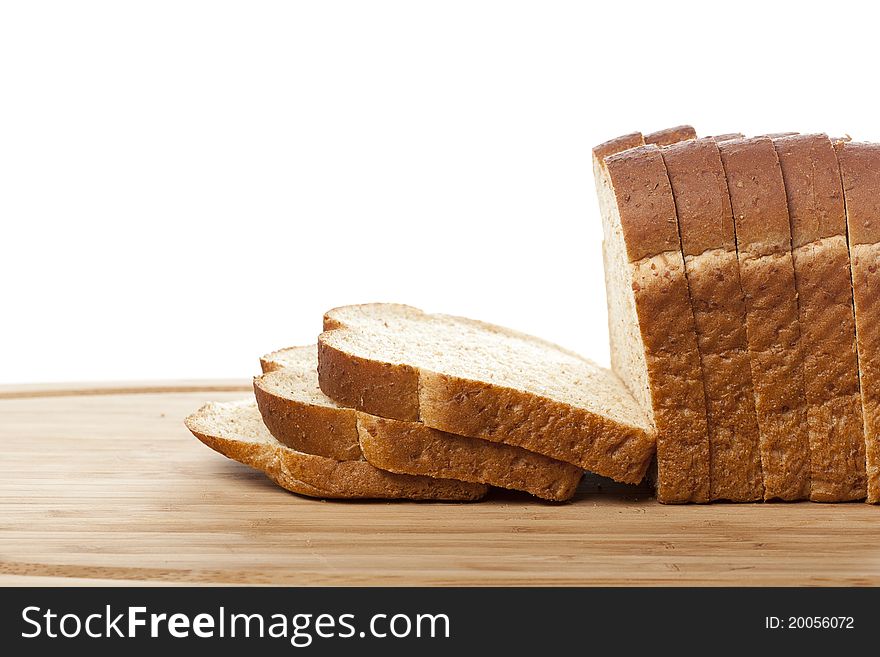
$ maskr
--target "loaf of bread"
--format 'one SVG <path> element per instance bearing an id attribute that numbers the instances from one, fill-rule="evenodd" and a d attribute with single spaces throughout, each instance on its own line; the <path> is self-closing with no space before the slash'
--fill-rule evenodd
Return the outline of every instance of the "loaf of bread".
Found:
<path id="1" fill-rule="evenodd" d="M 207 404 L 185 419 L 196 438 L 221 454 L 257 469 L 284 488 L 309 497 L 468 501 L 480 499 L 492 486 L 523 491 L 552 502 L 572 499 L 585 469 L 624 483 L 639 483 L 648 475 L 662 503 L 751 502 L 766 500 L 880 503 L 880 146 L 813 134 L 778 132 L 750 138 L 733 132 L 700 139 L 688 124 L 648 133 L 631 132 L 593 148 L 593 168 L 602 219 L 611 370 L 537 337 L 471 319 L 427 313 L 407 305 L 380 303 L 344 306 L 327 311 L 316 346 L 284 348 L 264 356 L 253 383 L 255 401 Z"/>

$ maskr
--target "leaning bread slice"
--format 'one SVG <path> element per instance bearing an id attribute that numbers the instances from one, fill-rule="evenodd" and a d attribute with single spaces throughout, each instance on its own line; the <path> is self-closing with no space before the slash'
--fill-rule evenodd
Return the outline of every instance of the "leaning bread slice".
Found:
<path id="1" fill-rule="evenodd" d="M 251 401 L 209 403 L 185 419 L 186 427 L 204 444 L 227 457 L 262 471 L 278 485 L 290 491 L 310 497 L 348 499 L 401 499 L 467 501 L 480 499 L 487 491 L 487 486 L 459 481 L 390 473 L 379 469 L 363 461 L 340 461 L 297 451 L 287 447 L 275 440 L 265 427 L 255 403 Z"/>
<path id="2" fill-rule="evenodd" d="M 605 144 L 594 151 L 597 191 L 602 212 L 612 367 L 652 419 L 657 439 L 657 498 L 663 502 L 706 502 L 710 498 L 709 447 L 705 398 L 700 357 L 677 226 L 674 199 L 660 150 L 656 145 L 641 146 L 602 158 Z"/>
<path id="3" fill-rule="evenodd" d="M 611 195 L 607 193 L 607 183 L 604 162 L 605 158 L 628 150 L 649 144 L 655 144 L 659 146 L 665 146 L 697 138 L 693 126 L 683 125 L 656 131 L 645 135 L 639 132 L 633 132 L 614 138 L 594 147 L 592 153 L 594 180 L 597 188 L 600 213 L 604 216 L 612 210 L 607 207 Z M 608 254 L 603 247 L 603 257 L 605 257 L 605 273 L 607 278 L 609 270 L 607 260 Z M 608 302 L 612 304 L 613 300 L 609 298 Z"/>
<path id="4" fill-rule="evenodd" d="M 855 321 L 863 412 L 867 483 L 867 502 L 880 504 L 880 144 L 845 142 L 835 142 L 839 162 L 845 197 L 855 316 Z"/>
<path id="5" fill-rule="evenodd" d="M 265 424 L 278 440 L 295 449 L 332 457 L 339 453 L 350 459 L 363 459 L 384 470 L 398 473 L 453 479 L 524 491 L 552 501 L 565 501 L 573 496 L 583 473 L 581 468 L 514 446 L 455 435 L 429 428 L 422 423 L 380 419 L 339 405 L 321 392 L 318 384 L 316 346 L 281 349 L 262 358 L 261 363 L 266 373 L 254 379 L 255 396 Z"/>
<path id="6" fill-rule="evenodd" d="M 696 132 L 692 126 L 688 125 L 677 126 L 663 129 L 643 135 L 645 144 L 654 144 L 661 147 L 694 139 L 697 137 Z"/>
<path id="7" fill-rule="evenodd" d="M 837 159 L 830 139 L 824 134 L 783 136 L 774 140 L 784 180 L 791 226 L 793 264 L 798 296 L 811 469 L 810 500 L 823 502 L 849 501 L 866 498 L 865 451 L 852 292 L 844 199 Z"/>
<path id="8" fill-rule="evenodd" d="M 294 449 L 339 460 L 364 460 L 358 436 L 356 411 L 339 405 L 325 395 L 318 386 L 316 346 L 284 348 L 264 356 L 259 360 L 264 373 L 253 380 L 256 401 L 266 426 L 276 439 Z"/>
<path id="9" fill-rule="evenodd" d="M 319 382 L 322 390 L 338 403 L 380 417 L 415 422 L 453 434 L 508 444 L 564 461 L 623 482 L 636 483 L 643 478 L 654 450 L 654 440 L 647 418 L 620 380 L 612 373 L 575 354 L 537 338 L 489 324 L 453 316 L 427 314 L 413 307 L 391 304 L 368 304 L 334 309 L 325 315 L 325 330 L 319 338 Z"/>
<path id="10" fill-rule="evenodd" d="M 762 137 L 719 142 L 720 149 L 734 215 L 740 277 L 746 301 L 746 328 L 759 432 L 765 499 L 795 500 L 808 498 L 810 490 L 810 467 L 797 294 L 791 252 L 791 236 L 784 184 L 776 152 L 771 138 Z"/>
<path id="11" fill-rule="evenodd" d="M 676 143 L 661 150 L 674 196 L 681 242 L 702 367 L 706 397 L 710 455 L 710 497 L 714 500 L 753 501 L 763 499 L 763 487 L 758 432 L 745 326 L 746 318 L 745 302 L 739 275 L 733 217 L 725 175 L 716 141 L 725 139 L 717 137 Z"/>
<path id="12" fill-rule="evenodd" d="M 736 132 L 737 133 L 732 132 L 730 133 L 722 133 L 708 137 L 713 140 L 717 143 L 718 142 L 744 138 L 744 134 Z"/>

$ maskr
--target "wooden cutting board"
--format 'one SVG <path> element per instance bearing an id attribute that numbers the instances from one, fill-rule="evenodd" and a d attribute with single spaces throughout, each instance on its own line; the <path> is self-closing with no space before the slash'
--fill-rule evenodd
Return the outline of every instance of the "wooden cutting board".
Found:
<path id="1" fill-rule="evenodd" d="M 330 502 L 301 498 L 276 487 L 260 474 L 220 456 L 196 441 L 183 426 L 183 418 L 205 401 L 243 398 L 251 393 L 247 382 L 182 382 L 170 384 L 0 387 L 0 584 L 130 583 L 436 585 L 543 585 L 718 584 L 735 585 L 880 584 L 880 508 L 860 504 L 825 505 L 809 503 L 737 505 L 666 506 L 656 503 L 647 491 L 594 478 L 586 480 L 572 504 L 547 504 L 521 494 L 496 491 L 483 503 Z"/>

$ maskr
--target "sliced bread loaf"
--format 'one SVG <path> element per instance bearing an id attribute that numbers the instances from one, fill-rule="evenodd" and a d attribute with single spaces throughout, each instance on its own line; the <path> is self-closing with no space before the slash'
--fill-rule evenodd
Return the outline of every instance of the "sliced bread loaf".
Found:
<path id="1" fill-rule="evenodd" d="M 666 147 L 662 152 L 674 197 L 687 279 L 701 360 L 707 408 L 710 457 L 710 498 L 714 500 L 751 501 L 763 499 L 763 489 L 758 430 L 745 326 L 746 318 L 745 302 L 740 280 L 732 209 L 716 138 L 685 141 Z"/>
<path id="2" fill-rule="evenodd" d="M 564 461 L 623 482 L 636 483 L 643 478 L 654 449 L 654 438 L 644 412 L 614 374 L 575 354 L 543 340 L 489 324 L 453 316 L 427 314 L 414 308 L 392 304 L 370 304 L 333 309 L 325 315 L 325 332 L 319 337 L 318 370 L 321 390 L 338 403 L 381 417 L 416 422 L 453 434 L 508 444 Z"/>
<path id="3" fill-rule="evenodd" d="M 719 142 L 720 149 L 734 215 L 740 278 L 745 296 L 747 337 L 759 432 L 765 499 L 795 500 L 808 498 L 810 490 L 810 467 L 797 294 L 791 252 L 791 237 L 785 190 L 778 159 L 771 139 L 763 137 Z"/>
<path id="4" fill-rule="evenodd" d="M 265 373 L 254 380 L 255 396 L 265 424 L 279 441 L 295 449 L 342 460 L 365 460 L 381 469 L 397 473 L 454 479 L 524 491 L 552 501 L 565 501 L 573 496 L 583 473 L 580 467 L 528 451 L 520 447 L 460 436 L 432 429 L 421 423 L 382 419 L 338 405 L 321 391 L 318 384 L 316 346 L 284 348 L 260 359 Z"/>
<path id="5" fill-rule="evenodd" d="M 811 468 L 810 500 L 823 502 L 851 501 L 864 498 L 866 494 L 865 450 L 850 270 L 843 191 L 834 149 L 827 135 L 786 135 L 774 140 L 784 180 L 790 219 L 794 272 L 798 295 Z"/>
<path id="6" fill-rule="evenodd" d="M 602 211 L 612 368 L 621 377 L 656 427 L 657 455 L 657 497 L 662 502 L 704 502 L 710 500 L 709 447 L 702 371 L 679 237 L 673 195 L 660 151 L 656 145 L 648 145 L 605 156 L 607 144 L 593 150 L 597 190 Z"/>
<path id="7" fill-rule="evenodd" d="M 224 403 L 209 403 L 185 419 L 186 426 L 197 438 L 212 449 L 232 459 L 264 472 L 275 483 L 290 491 L 310 497 L 348 499 L 398 499 L 468 501 L 480 499 L 489 490 L 483 485 L 450 480 L 390 473 L 377 468 L 364 461 L 341 461 L 296 451 L 279 443 L 267 430 L 255 403 L 251 401 Z"/>
<path id="8" fill-rule="evenodd" d="M 856 332 L 863 412 L 867 479 L 867 502 L 880 504 L 880 144 L 872 144 L 840 141 L 835 144 L 844 188 L 851 266 Z"/>

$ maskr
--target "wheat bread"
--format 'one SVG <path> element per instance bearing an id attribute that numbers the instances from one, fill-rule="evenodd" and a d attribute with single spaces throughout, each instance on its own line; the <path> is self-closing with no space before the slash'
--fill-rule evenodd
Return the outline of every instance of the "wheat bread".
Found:
<path id="1" fill-rule="evenodd" d="M 844 191 L 850 255 L 856 334 L 864 427 L 867 485 L 867 502 L 880 504 L 880 144 L 839 141 L 835 143 Z"/>
<path id="2" fill-rule="evenodd" d="M 697 138 L 695 129 L 689 125 L 682 125 L 663 129 L 643 135 L 645 144 L 654 144 L 661 147 Z"/>
<path id="3" fill-rule="evenodd" d="M 517 446 L 628 483 L 641 482 L 654 451 L 654 437 L 644 412 L 614 374 L 577 355 L 548 342 L 504 328 L 459 317 L 426 313 L 411 307 L 394 304 L 367 304 L 333 309 L 325 315 L 325 330 L 319 338 L 318 365 L 319 383 L 323 392 L 340 404 L 380 417 L 415 422 L 449 433 Z"/>
<path id="4" fill-rule="evenodd" d="M 344 460 L 365 460 L 381 469 L 402 474 L 421 475 L 444 479 L 454 479 L 524 491 L 550 501 L 565 501 L 573 496 L 583 473 L 581 468 L 514 446 L 455 435 L 429 428 L 422 423 L 380 419 L 339 405 L 321 392 L 318 383 L 316 345 L 306 347 L 292 347 L 274 352 L 261 358 L 264 374 L 254 379 L 255 396 L 265 424 L 281 443 L 298 450 Z"/>
<path id="5" fill-rule="evenodd" d="M 593 151 L 597 190 L 602 211 L 612 366 L 652 420 L 657 440 L 657 498 L 662 502 L 706 502 L 710 497 L 709 446 L 702 371 L 679 237 L 674 200 L 660 149 L 655 145 L 646 145 L 603 157 L 601 147 Z"/>
<path id="6" fill-rule="evenodd" d="M 596 146 L 592 149 L 594 173 L 594 178 L 598 181 L 601 174 L 601 168 L 605 158 L 612 155 L 634 148 L 646 145 L 644 137 L 641 132 L 632 132 L 612 139 Z M 599 200 L 601 204 L 603 199 L 600 196 Z"/>
<path id="7" fill-rule="evenodd" d="M 266 430 L 255 402 L 249 401 L 208 403 L 184 420 L 187 428 L 204 444 L 227 457 L 264 472 L 275 483 L 292 492 L 311 497 L 346 499 L 399 499 L 469 501 L 480 499 L 489 490 L 485 485 L 427 477 L 396 474 L 381 470 L 364 461 L 340 461 L 297 451 L 282 445 Z"/>
<path id="8" fill-rule="evenodd" d="M 719 150 L 716 137 L 688 141 L 667 146 L 661 151 L 673 193 L 688 286 L 694 317 L 706 399 L 710 458 L 710 496 L 711 500 L 755 501 L 763 498 L 763 485 L 757 423 L 745 325 L 746 319 L 745 302 L 740 280 L 732 210 Z"/>
<path id="9" fill-rule="evenodd" d="M 745 137 L 742 133 L 734 132 L 730 133 L 723 133 L 708 137 L 716 142 L 727 141 L 735 139 L 740 139 Z"/>
<path id="10" fill-rule="evenodd" d="M 836 156 L 830 139 L 825 134 L 787 135 L 774 140 L 785 186 L 791 227 L 793 265 L 798 296 L 811 469 L 810 500 L 822 502 L 834 502 L 864 499 L 866 495 L 865 450 L 855 331 L 852 288 L 843 191 Z"/>
<path id="11" fill-rule="evenodd" d="M 575 493 L 584 471 L 579 467 L 528 451 L 520 447 L 457 435 L 429 428 L 421 423 L 392 420 L 358 412 L 358 430 L 361 449 L 367 461 L 380 468 L 393 472 L 457 479 L 465 481 L 484 483 L 503 488 L 524 491 L 546 500 L 560 502 L 569 500 Z"/>
<path id="12" fill-rule="evenodd" d="M 628 133 L 599 144 L 592 149 L 594 176 L 598 182 L 601 175 L 602 164 L 606 157 L 634 148 L 648 144 L 655 144 L 659 146 L 664 146 L 683 141 L 696 138 L 696 131 L 691 125 L 681 125 L 663 129 L 644 135 L 640 132 Z"/>
<path id="13" fill-rule="evenodd" d="M 759 433 L 765 499 L 795 500 L 808 498 L 810 491 L 810 460 L 800 338 L 799 313 L 791 249 L 791 236 L 784 183 L 775 149 L 771 138 L 759 137 L 718 142 L 733 210 L 740 276 L 746 304 L 746 327 Z"/>
<path id="14" fill-rule="evenodd" d="M 254 378 L 253 382 L 256 401 L 266 427 L 277 440 L 293 449 L 338 460 L 363 460 L 358 436 L 356 411 L 339 405 L 322 393 L 317 382 L 317 350 L 314 345 L 309 347 L 293 347 L 273 352 L 262 357 L 260 361 L 264 374 Z"/>

